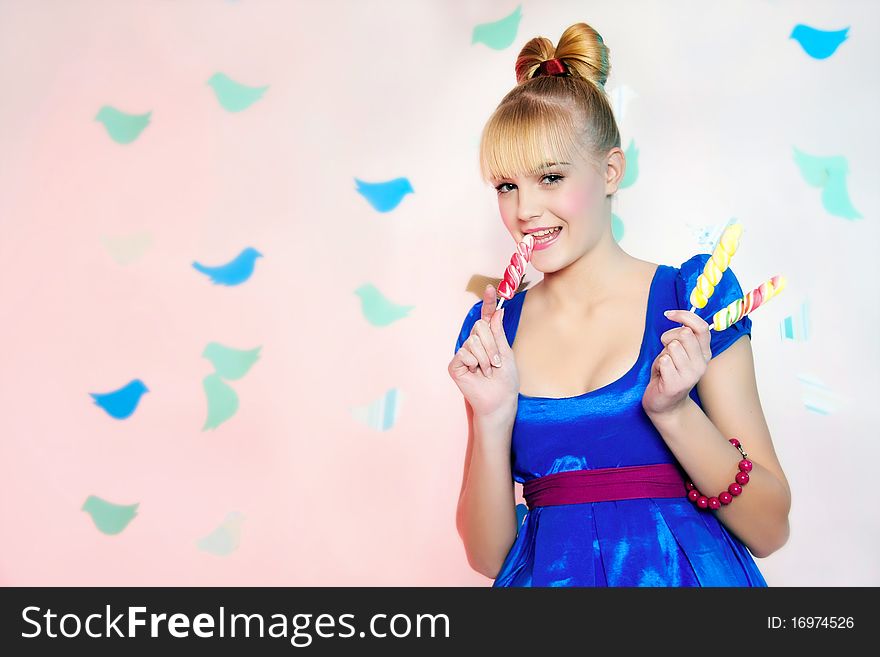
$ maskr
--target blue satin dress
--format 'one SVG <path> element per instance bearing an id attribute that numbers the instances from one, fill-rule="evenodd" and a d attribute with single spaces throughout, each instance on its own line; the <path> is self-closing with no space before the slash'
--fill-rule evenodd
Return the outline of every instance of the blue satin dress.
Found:
<path id="1" fill-rule="evenodd" d="M 733 586 L 764 587 L 768 586 L 746 546 L 717 519 L 714 510 L 700 509 L 684 496 L 677 498 L 643 498 L 537 507 L 527 511 L 492 587 L 562 586 L 566 587 L 621 586 Z M 680 325 L 666 318 L 662 311 L 675 308 L 690 310 L 689 295 L 710 254 L 697 254 L 677 267 L 659 265 L 651 282 L 640 354 L 632 368 L 618 380 L 585 394 L 563 398 L 536 397 L 520 394 L 512 436 L 511 461 L 513 479 L 518 482 L 563 471 L 659 463 L 678 463 L 641 406 L 641 399 L 649 381 L 651 365 L 662 349 L 661 333 Z M 733 271 L 728 267 L 705 308 L 694 311 L 710 323 L 713 313 L 744 294 Z M 713 359 L 742 336 L 751 335 L 751 319 L 747 316 L 722 332 L 710 331 Z M 510 344 L 514 343 L 526 289 L 505 303 L 504 329 Z M 481 315 L 482 300 L 468 311 L 456 343 L 456 353 Z M 696 385 L 689 395 L 701 406 Z"/>

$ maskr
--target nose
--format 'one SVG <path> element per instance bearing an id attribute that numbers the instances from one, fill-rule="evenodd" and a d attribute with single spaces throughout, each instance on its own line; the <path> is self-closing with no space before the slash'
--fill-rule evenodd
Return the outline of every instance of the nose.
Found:
<path id="1" fill-rule="evenodd" d="M 521 186 L 517 191 L 517 218 L 523 222 L 527 222 L 536 217 L 542 216 L 542 209 L 538 206 L 536 194 L 529 192 L 524 193 Z"/>

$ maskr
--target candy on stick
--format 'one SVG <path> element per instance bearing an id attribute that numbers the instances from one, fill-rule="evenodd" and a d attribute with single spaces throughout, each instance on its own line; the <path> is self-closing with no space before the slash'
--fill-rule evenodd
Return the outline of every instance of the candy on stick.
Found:
<path id="1" fill-rule="evenodd" d="M 529 262 L 534 247 L 535 239 L 531 234 L 527 234 L 522 241 L 518 243 L 517 249 L 511 257 L 510 262 L 498 287 L 498 294 L 501 298 L 495 310 L 499 310 L 502 306 L 504 301 L 512 299 L 523 278 L 527 263 Z"/>
<path id="2" fill-rule="evenodd" d="M 712 324 L 709 329 L 719 331 L 724 330 L 781 292 L 787 282 L 784 276 L 776 275 L 753 290 L 715 313 L 712 320 Z"/>
<path id="3" fill-rule="evenodd" d="M 696 308 L 704 308 L 720 281 L 724 272 L 728 267 L 737 248 L 743 227 L 732 219 L 723 232 L 710 257 L 705 264 L 704 269 L 698 278 L 695 286 L 690 295 L 691 308 L 690 313 Z"/>

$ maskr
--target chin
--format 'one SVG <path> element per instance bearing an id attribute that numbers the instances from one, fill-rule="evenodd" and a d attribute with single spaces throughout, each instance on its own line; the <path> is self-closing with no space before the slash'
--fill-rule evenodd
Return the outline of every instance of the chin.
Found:
<path id="1" fill-rule="evenodd" d="M 571 263 L 559 263 L 557 258 L 552 259 L 548 258 L 549 262 L 535 263 L 534 257 L 530 263 L 536 271 L 540 272 L 543 274 L 554 273 L 563 269 Z"/>

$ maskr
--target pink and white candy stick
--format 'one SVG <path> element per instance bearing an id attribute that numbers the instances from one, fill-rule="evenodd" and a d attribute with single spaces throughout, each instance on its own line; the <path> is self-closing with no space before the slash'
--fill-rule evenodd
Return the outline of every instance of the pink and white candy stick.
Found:
<path id="1" fill-rule="evenodd" d="M 769 279 L 741 298 L 734 301 L 714 314 L 709 330 L 719 331 L 724 330 L 781 292 L 787 282 L 785 276 L 777 275 Z"/>
<path id="2" fill-rule="evenodd" d="M 511 257 L 510 262 L 505 272 L 504 276 L 497 289 L 500 300 L 495 310 L 501 309 L 504 301 L 512 299 L 523 278 L 527 263 L 530 261 L 531 255 L 534 247 L 535 239 L 531 234 L 527 234 L 522 241 L 517 244 L 517 249 Z"/>

